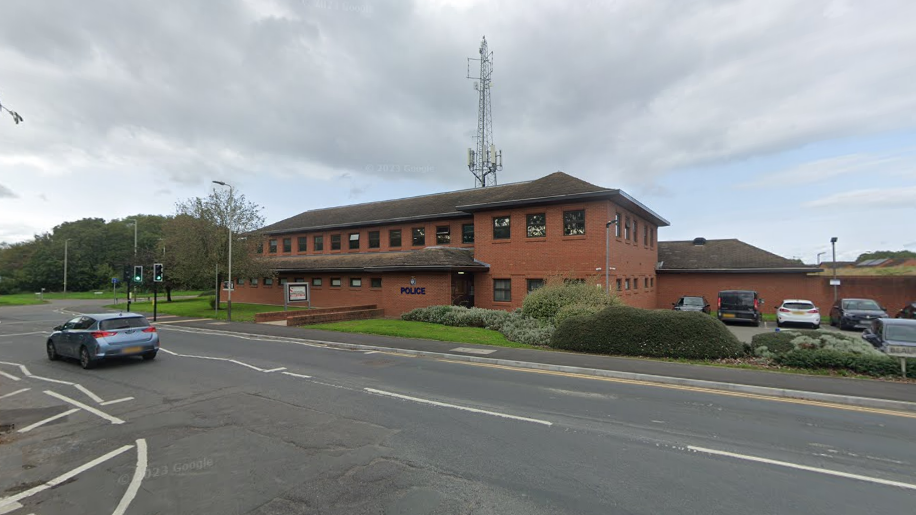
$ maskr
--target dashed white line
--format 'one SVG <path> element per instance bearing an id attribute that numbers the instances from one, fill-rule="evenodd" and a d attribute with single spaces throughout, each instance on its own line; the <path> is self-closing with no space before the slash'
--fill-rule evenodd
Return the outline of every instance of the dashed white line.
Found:
<path id="1" fill-rule="evenodd" d="M 0 375 L 1 375 L 10 379 L 14 381 L 19 381 L 22 380 L 18 377 L 14 375 L 4 372 L 0 371 Z"/>
<path id="2" fill-rule="evenodd" d="M 102 404 L 104 400 L 86 388 L 79 384 L 74 384 L 73 386 L 81 391 L 97 403 Z"/>
<path id="3" fill-rule="evenodd" d="M 276 368 L 267 370 L 263 370 L 264 373 L 269 373 L 281 371 L 286 370 L 286 367 L 280 367 Z"/>
<path id="4" fill-rule="evenodd" d="M 376 394 L 391 397 L 407 400 L 419 403 L 432 405 L 441 407 L 445 407 L 504 418 L 552 426 L 552 422 L 531 418 L 512 415 L 473 408 L 408 396 L 390 392 L 378 390 L 370 388 L 365 388 L 365 391 Z"/>
<path id="5" fill-rule="evenodd" d="M 0 509 L 19 504 L 19 501 L 60 484 L 83 472 L 125 452 L 133 447 L 133 445 L 125 445 L 100 457 L 93 460 L 47 482 L 9 497 L 0 498 Z"/>
<path id="6" fill-rule="evenodd" d="M 0 506 L 0 515 L 3 515 L 17 510 L 23 506 L 19 502 L 15 502 L 5 506 Z M 34 515 L 33 513 L 29 515 Z"/>
<path id="7" fill-rule="evenodd" d="M 133 397 L 124 397 L 126 398 L 122 398 L 103 402 L 100 403 L 100 405 L 105 406 L 118 403 L 127 401 L 132 400 L 135 398 Z"/>
<path id="8" fill-rule="evenodd" d="M 11 397 L 20 393 L 22 393 L 31 389 L 29 388 L 25 388 L 0 396 L 0 399 Z"/>
<path id="9" fill-rule="evenodd" d="M 728 457 L 743 460 L 790 468 L 851 479 L 907 489 L 912 490 L 916 490 L 916 484 L 906 483 L 839 471 L 775 460 L 753 456 L 740 454 L 693 446 L 688 446 L 687 449 L 697 452 L 708 454 Z"/>
<path id="10" fill-rule="evenodd" d="M 41 426 L 79 411 L 79 409 L 74 408 L 35 423 L 18 430 L 19 433 L 24 433 Z"/>
<path id="11" fill-rule="evenodd" d="M 289 372 L 282 372 L 282 374 L 294 377 L 306 379 L 310 379 L 313 377 L 312 376 L 300 374 Z"/>
<path id="12" fill-rule="evenodd" d="M 123 515 L 127 508 L 138 492 L 140 485 L 147 470 L 147 447 L 145 439 L 136 439 L 137 458 L 137 462 L 133 477 L 125 493 L 114 511 L 111 515 Z"/>
<path id="13" fill-rule="evenodd" d="M 125 423 L 124 421 L 116 417 L 107 414 L 95 408 L 65 396 L 49 390 L 47 390 L 43 393 L 62 400 L 96 415 L 116 425 Z"/>
<path id="14" fill-rule="evenodd" d="M 363 353 L 368 355 L 370 354 L 374 354 L 378 352 L 379 351 L 367 351 Z"/>

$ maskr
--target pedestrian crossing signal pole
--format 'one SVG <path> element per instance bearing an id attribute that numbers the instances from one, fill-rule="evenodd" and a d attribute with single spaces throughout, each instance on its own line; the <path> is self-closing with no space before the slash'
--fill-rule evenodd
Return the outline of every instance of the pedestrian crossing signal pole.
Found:
<path id="1" fill-rule="evenodd" d="M 157 313 L 158 303 L 157 298 L 158 288 L 158 284 L 163 281 L 163 265 L 159 263 L 153 265 L 154 268 L 153 273 L 153 283 L 154 291 L 153 306 L 154 310 L 153 317 L 153 322 L 157 321 Z"/>

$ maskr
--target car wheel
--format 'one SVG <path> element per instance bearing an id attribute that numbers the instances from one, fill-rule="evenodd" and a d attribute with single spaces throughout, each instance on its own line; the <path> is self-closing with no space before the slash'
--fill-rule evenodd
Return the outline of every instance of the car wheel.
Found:
<path id="1" fill-rule="evenodd" d="M 829 325 L 835 327 L 836 327 L 837 323 L 835 321 L 831 316 L 829 320 Z"/>
<path id="2" fill-rule="evenodd" d="M 157 351 L 152 351 L 146 353 L 142 355 L 143 360 L 149 361 L 155 359 L 157 354 Z"/>
<path id="3" fill-rule="evenodd" d="M 812 324 L 812 328 L 815 330 L 819 330 L 820 328 L 820 324 Z"/>
<path id="4" fill-rule="evenodd" d="M 46 347 L 47 355 L 49 360 L 55 361 L 60 359 L 60 355 L 56 352 L 56 348 L 51 340 L 48 340 Z"/>
<path id="5" fill-rule="evenodd" d="M 96 363 L 92 360 L 86 347 L 82 347 L 79 354 L 80 358 L 80 364 L 83 369 L 91 369 L 95 367 Z"/>

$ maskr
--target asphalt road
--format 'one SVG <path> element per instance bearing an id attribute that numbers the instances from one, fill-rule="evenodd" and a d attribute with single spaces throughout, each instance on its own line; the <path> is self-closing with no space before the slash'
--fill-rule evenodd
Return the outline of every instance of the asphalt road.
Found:
<path id="1" fill-rule="evenodd" d="M 621 381 L 509 369 L 375 352 L 337 350 L 294 339 L 222 334 L 217 330 L 182 328 L 180 323 L 159 323 L 163 349 L 156 361 L 121 360 L 85 372 L 74 362 L 48 362 L 43 351 L 48 328 L 68 318 L 57 305 L 0 309 L 0 424 L 14 424 L 0 435 L 0 513 L 48 515 L 80 513 L 179 514 L 485 514 L 864 514 L 911 513 L 916 497 L 915 415 L 875 412 L 865 408 L 838 409 L 801 401 L 786 402 Z"/>

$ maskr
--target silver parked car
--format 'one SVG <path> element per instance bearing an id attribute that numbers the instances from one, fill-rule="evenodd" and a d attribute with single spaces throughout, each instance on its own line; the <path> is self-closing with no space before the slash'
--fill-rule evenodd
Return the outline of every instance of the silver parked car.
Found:
<path id="1" fill-rule="evenodd" d="M 108 357 L 134 356 L 139 355 L 145 360 L 151 360 L 156 357 L 159 347 L 159 339 L 157 331 L 144 316 L 132 313 L 82 314 L 55 328 L 46 343 L 47 356 L 51 360 L 56 360 L 62 357 L 77 358 L 84 369 L 91 369 L 100 361 Z"/>

